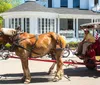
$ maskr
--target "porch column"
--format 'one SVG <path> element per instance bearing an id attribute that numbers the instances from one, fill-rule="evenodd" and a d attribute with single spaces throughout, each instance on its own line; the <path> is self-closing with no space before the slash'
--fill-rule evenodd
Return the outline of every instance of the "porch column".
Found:
<path id="1" fill-rule="evenodd" d="M 54 22 L 54 32 L 56 32 L 57 27 L 56 26 L 57 22 L 55 17 Z"/>
<path id="2" fill-rule="evenodd" d="M 91 23 L 93 23 L 93 19 L 91 19 Z"/>
<path id="3" fill-rule="evenodd" d="M 9 28 L 9 18 L 5 18 L 5 28 Z"/>
<path id="4" fill-rule="evenodd" d="M 78 18 L 76 18 L 76 38 L 78 39 L 79 34 L 78 31 Z"/>
<path id="5" fill-rule="evenodd" d="M 24 18 L 21 18 L 21 30 L 24 31 Z"/>
<path id="6" fill-rule="evenodd" d="M 37 24 L 37 20 L 38 22 L 37 17 L 31 17 L 30 20 L 30 33 L 35 34 L 37 34 L 37 28 L 38 30 Z"/>
<path id="7" fill-rule="evenodd" d="M 46 19 L 44 17 L 44 33 L 46 33 Z M 38 22 L 38 21 L 37 20 L 37 22 Z M 37 28 L 37 30 L 38 30 L 38 29 Z"/>
<path id="8" fill-rule="evenodd" d="M 75 18 L 73 18 L 73 29 L 74 31 L 73 38 L 75 38 Z"/>
<path id="9" fill-rule="evenodd" d="M 59 35 L 60 27 L 60 19 L 58 15 L 58 23 L 57 21 L 58 25 L 57 23 L 58 27 L 58 33 Z"/>

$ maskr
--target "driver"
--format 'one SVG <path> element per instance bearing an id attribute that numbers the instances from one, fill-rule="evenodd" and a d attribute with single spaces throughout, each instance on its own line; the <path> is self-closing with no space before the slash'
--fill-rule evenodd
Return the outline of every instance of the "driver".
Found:
<path id="1" fill-rule="evenodd" d="M 77 57 L 78 55 L 82 55 L 84 57 L 88 46 L 93 43 L 95 42 L 95 37 L 93 37 L 93 36 L 89 31 L 88 29 L 84 29 L 84 37 L 82 41 L 83 42 L 80 42 L 77 50 L 76 53 Z"/>

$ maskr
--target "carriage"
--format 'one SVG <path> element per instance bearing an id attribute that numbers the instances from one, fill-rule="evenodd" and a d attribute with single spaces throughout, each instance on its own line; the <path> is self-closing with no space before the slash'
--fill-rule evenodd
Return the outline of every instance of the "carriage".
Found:
<path id="1" fill-rule="evenodd" d="M 87 52 L 86 50 L 85 56 L 80 56 L 83 57 L 83 61 L 87 68 L 90 69 L 97 69 L 97 65 L 99 65 L 100 63 L 100 38 L 98 32 L 100 28 L 100 22 L 97 22 L 93 23 L 88 23 L 80 25 L 81 30 L 82 29 L 86 29 L 86 28 L 90 30 L 93 30 L 93 34 L 95 30 L 96 34 L 95 36 L 96 40 L 95 43 L 92 44 L 87 47 Z M 78 57 L 79 57 L 79 56 L 78 55 Z"/>

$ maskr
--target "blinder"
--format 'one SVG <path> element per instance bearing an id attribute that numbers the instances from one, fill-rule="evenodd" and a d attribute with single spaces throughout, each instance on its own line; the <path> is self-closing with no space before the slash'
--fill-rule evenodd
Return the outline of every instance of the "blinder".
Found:
<path id="1" fill-rule="evenodd" d="M 0 36 L 4 35 L 3 34 L 3 32 L 0 32 Z"/>

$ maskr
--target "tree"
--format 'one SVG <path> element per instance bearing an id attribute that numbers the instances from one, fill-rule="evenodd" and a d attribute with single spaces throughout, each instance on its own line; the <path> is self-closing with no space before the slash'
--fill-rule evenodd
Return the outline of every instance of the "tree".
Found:
<path id="1" fill-rule="evenodd" d="M 0 13 L 1 13 L 8 10 L 12 8 L 12 5 L 8 3 L 2 1 L 1 3 L 0 1 Z"/>
<path id="2" fill-rule="evenodd" d="M 3 2 L 5 1 L 0 0 L 0 13 L 4 12 L 12 8 L 12 5 L 9 3 Z M 2 25 L 3 18 L 1 17 L 0 17 L 0 28 Z"/>
<path id="3" fill-rule="evenodd" d="M 4 0 L 2 1 L 8 3 L 12 4 L 12 7 L 15 7 L 21 4 L 21 0 Z M 1 1 L 3 0 L 0 0 Z"/>
<path id="4" fill-rule="evenodd" d="M 21 0 L 0 0 L 0 13 L 4 12 L 12 8 L 21 4 Z M 3 18 L 1 16 L 0 19 L 0 27 L 2 24 Z"/>

